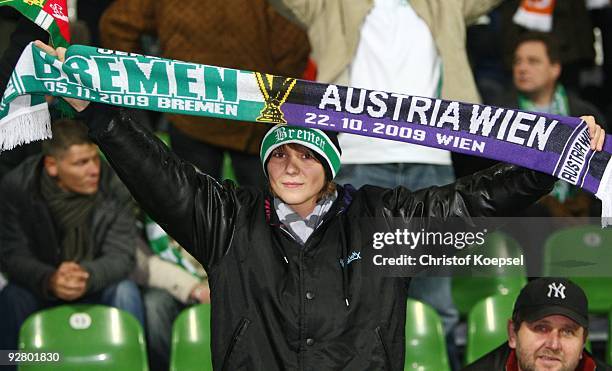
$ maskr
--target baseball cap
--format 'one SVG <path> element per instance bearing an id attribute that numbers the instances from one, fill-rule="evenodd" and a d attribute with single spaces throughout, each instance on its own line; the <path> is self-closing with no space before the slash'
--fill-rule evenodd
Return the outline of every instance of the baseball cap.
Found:
<path id="1" fill-rule="evenodd" d="M 514 309 L 513 313 L 519 313 L 526 321 L 531 322 L 536 321 L 544 317 L 552 315 L 562 315 L 571 319 L 584 328 L 588 328 L 588 302 L 584 291 L 577 285 L 567 279 L 546 277 L 537 279 L 529 282 L 521 291 L 515 303 Z"/>

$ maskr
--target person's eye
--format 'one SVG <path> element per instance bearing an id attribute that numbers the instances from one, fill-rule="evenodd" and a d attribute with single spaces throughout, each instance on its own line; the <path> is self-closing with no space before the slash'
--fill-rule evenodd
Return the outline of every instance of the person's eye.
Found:
<path id="1" fill-rule="evenodd" d="M 573 337 L 575 335 L 575 331 L 572 329 L 564 329 L 563 328 L 562 333 L 564 336 Z"/>
<path id="2" fill-rule="evenodd" d="M 304 153 L 303 156 L 304 159 L 314 159 L 314 156 L 310 153 Z"/>
<path id="3" fill-rule="evenodd" d="M 273 152 L 272 156 L 276 158 L 282 158 L 286 155 L 281 151 L 276 151 L 274 152 Z"/>
<path id="4" fill-rule="evenodd" d="M 548 326 L 542 325 L 536 325 L 535 327 L 535 331 L 538 332 L 548 332 Z"/>

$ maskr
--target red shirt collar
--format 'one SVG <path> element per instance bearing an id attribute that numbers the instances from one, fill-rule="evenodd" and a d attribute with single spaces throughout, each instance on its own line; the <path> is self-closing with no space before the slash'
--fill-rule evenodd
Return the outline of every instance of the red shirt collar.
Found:
<path id="1" fill-rule="evenodd" d="M 587 352 L 583 351 L 582 356 L 582 360 L 578 365 L 575 371 L 596 371 L 596 365 L 594 360 Z M 513 348 L 507 360 L 506 365 L 505 371 L 518 371 L 518 362 L 516 356 L 515 350 Z"/>

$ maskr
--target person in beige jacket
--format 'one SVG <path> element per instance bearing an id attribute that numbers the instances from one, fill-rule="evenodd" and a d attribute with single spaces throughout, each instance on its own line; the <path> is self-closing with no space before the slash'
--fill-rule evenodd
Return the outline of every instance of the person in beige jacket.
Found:
<path id="1" fill-rule="evenodd" d="M 318 66 L 317 81 L 377 90 L 383 90 L 410 95 L 431 96 L 466 102 L 481 102 L 470 67 L 466 50 L 466 26 L 496 6 L 500 0 L 269 0 L 280 12 L 307 29 L 312 51 L 311 57 Z M 347 134 L 339 136 L 343 152 L 342 160 L 343 168 L 338 177 L 338 183 L 349 183 L 356 187 L 368 184 L 386 187 L 404 186 L 415 189 L 451 183 L 454 179 L 450 152 L 405 143 L 393 142 Z M 452 331 L 458 320 L 458 313 L 452 302 L 450 278 L 414 278 L 409 289 L 410 295 L 435 307 L 442 317 L 452 361 L 457 365 Z"/>
<path id="2" fill-rule="evenodd" d="M 318 68 L 317 81 L 346 85 L 350 83 L 349 68 L 359 44 L 361 27 L 375 4 L 375 0 L 268 0 L 284 15 L 306 28 L 311 46 L 311 56 L 316 63 Z M 466 102 L 480 102 L 480 97 L 477 90 L 470 67 L 465 46 L 466 38 L 466 27 L 498 5 L 503 0 L 410 0 L 409 3 L 417 15 L 426 23 L 430 30 L 443 63 L 443 81 L 441 98 Z"/>
<path id="3" fill-rule="evenodd" d="M 210 303 L 210 291 L 206 277 L 206 273 L 200 264 L 195 261 L 185 250 L 181 248 L 181 253 L 197 270 L 197 276 L 178 265 L 162 258 L 154 253 L 143 239 L 139 239 L 136 251 L 136 268 L 133 272 L 132 279 L 142 287 L 145 316 L 145 324 L 149 361 L 152 371 L 161 370 L 168 370 L 171 347 L 172 324 L 181 311 L 191 304 Z M 198 276 L 206 278 L 201 280 Z"/>

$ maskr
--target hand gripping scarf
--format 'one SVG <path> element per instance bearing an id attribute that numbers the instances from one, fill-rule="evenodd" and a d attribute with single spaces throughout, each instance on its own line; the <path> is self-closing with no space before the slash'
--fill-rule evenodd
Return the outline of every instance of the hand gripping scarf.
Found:
<path id="1" fill-rule="evenodd" d="M 305 81 L 254 72 L 197 64 L 76 45 L 68 48 L 64 64 L 31 44 L 23 52 L 0 103 L 0 150 L 6 150 L 20 144 L 49 137 L 49 120 L 44 95 L 64 96 L 121 106 L 166 112 L 214 117 L 270 124 L 284 124 L 342 132 L 417 144 L 503 161 L 550 174 L 594 193 L 603 203 L 603 225 L 609 224 L 612 213 L 612 167 L 611 163 L 612 139 L 608 134 L 603 152 L 592 152 L 586 123 L 577 118 L 393 93 Z"/>

